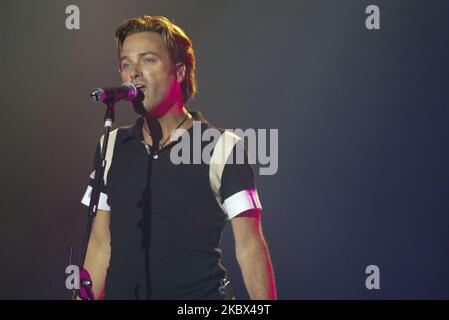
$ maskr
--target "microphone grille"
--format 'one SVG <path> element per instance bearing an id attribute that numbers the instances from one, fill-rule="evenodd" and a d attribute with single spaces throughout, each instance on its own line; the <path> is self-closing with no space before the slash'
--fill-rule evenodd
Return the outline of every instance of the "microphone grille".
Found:
<path id="1" fill-rule="evenodd" d="M 130 89 L 132 89 L 128 91 L 128 96 L 127 100 L 133 99 L 137 97 L 138 93 L 138 89 L 137 88 L 133 83 L 129 82 L 126 82 L 121 85 L 129 88 Z"/>
<path id="2" fill-rule="evenodd" d="M 91 92 L 90 96 L 93 101 L 97 102 L 101 101 L 101 98 L 104 92 L 104 90 L 100 88 L 97 88 Z"/>

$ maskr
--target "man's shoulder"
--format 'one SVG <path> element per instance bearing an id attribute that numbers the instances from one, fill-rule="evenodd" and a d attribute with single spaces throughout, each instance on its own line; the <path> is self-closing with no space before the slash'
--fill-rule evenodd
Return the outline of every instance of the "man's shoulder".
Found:
<path id="1" fill-rule="evenodd" d="M 192 110 L 188 112 L 192 115 L 194 121 L 197 121 L 201 123 L 201 127 L 203 130 L 212 129 L 218 130 L 221 133 L 225 132 L 225 129 L 218 126 L 214 123 L 212 123 L 207 119 L 206 119 L 201 111 L 197 110 Z"/>
<path id="2" fill-rule="evenodd" d="M 141 140 L 143 139 L 141 131 L 143 126 L 143 121 L 144 123 L 143 117 L 138 117 L 133 124 L 126 125 L 118 127 L 115 130 L 117 135 L 117 139 L 120 141 L 124 141 L 129 139 L 132 138 L 136 138 Z"/>

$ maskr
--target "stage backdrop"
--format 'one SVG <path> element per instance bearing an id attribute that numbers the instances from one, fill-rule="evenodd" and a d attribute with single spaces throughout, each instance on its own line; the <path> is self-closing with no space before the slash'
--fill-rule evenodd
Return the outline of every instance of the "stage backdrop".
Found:
<path id="1" fill-rule="evenodd" d="M 127 18 L 148 15 L 165 15 L 183 27 L 193 41 L 197 56 L 199 92 L 188 108 L 202 111 L 211 122 L 223 128 L 278 129 L 278 172 L 273 175 L 257 175 L 258 188 L 263 208 L 263 227 L 271 252 L 280 299 L 347 299 L 449 298 L 449 214 L 449 130 L 448 126 L 449 78 L 449 1 L 313 0 L 301 1 L 115 0 L 76 1 L 68 0 L 24 1 L 0 2 L 1 76 L 1 148 L 0 299 L 70 299 L 70 293 L 65 287 L 65 272 L 71 246 L 78 257 L 86 219 L 86 208 L 80 204 L 90 173 L 94 149 L 102 130 L 104 107 L 89 101 L 90 90 L 96 87 L 120 84 L 113 34 L 117 26 Z M 232 232 L 228 226 L 223 239 L 224 264 L 228 267 L 238 299 L 248 298 L 235 258 Z M 119 103 L 117 107 L 116 126 L 129 125 L 137 117 L 128 103 Z M 80 11 L 79 29 L 66 29 L 66 7 L 76 5 Z M 373 276 L 380 281 L 378 289 L 367 289 L 366 279 L 375 284 Z"/>

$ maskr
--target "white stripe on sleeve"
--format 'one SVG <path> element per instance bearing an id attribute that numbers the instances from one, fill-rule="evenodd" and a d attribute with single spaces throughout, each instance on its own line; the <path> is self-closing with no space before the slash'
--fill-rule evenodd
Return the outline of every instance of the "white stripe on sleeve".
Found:
<path id="1" fill-rule="evenodd" d="M 107 211 L 111 211 L 111 209 L 107 202 L 108 196 L 104 193 L 100 193 L 99 203 L 98 206 L 98 210 Z M 91 197 L 92 187 L 90 186 L 88 186 L 86 191 L 81 201 L 81 203 L 85 205 L 85 206 L 89 206 Z"/>
<path id="2" fill-rule="evenodd" d="M 223 206 L 229 220 L 230 220 L 238 215 L 243 212 L 252 209 L 262 209 L 262 207 L 259 199 L 258 194 L 256 189 L 251 189 L 249 190 L 243 190 L 229 197 L 224 201 Z"/>

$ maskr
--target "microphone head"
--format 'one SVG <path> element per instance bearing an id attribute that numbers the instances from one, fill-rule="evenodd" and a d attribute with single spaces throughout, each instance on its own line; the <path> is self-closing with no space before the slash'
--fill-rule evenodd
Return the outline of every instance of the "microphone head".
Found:
<path id="1" fill-rule="evenodd" d="M 96 88 L 98 89 L 94 89 L 91 93 L 90 96 L 93 101 L 97 102 L 101 101 L 101 98 L 104 93 L 104 90 L 100 88 Z"/>
<path id="2" fill-rule="evenodd" d="M 129 82 L 126 82 L 121 85 L 128 88 L 128 96 L 126 99 L 127 101 L 135 99 L 138 95 L 139 93 L 138 89 L 133 83 Z"/>
<path id="3" fill-rule="evenodd" d="M 124 99 L 128 101 L 132 101 L 138 97 L 142 93 L 134 84 L 129 82 L 126 82 L 118 87 L 97 88 L 92 91 L 90 95 L 91 99 L 96 102 L 103 102 L 109 104 L 115 103 L 119 101 Z"/>

